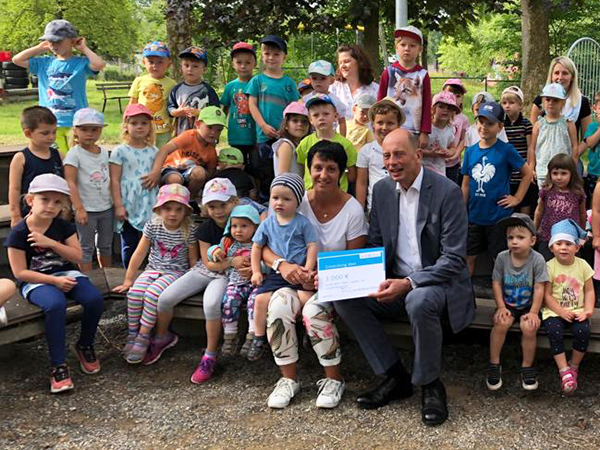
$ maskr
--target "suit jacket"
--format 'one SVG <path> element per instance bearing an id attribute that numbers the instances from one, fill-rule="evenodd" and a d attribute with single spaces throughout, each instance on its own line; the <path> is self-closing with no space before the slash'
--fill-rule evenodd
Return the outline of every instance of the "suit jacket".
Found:
<path id="1" fill-rule="evenodd" d="M 422 265 L 422 269 L 414 272 L 409 276 L 416 286 L 442 285 L 446 293 L 446 303 L 451 326 L 455 333 L 470 325 L 474 315 L 474 295 L 470 276 L 466 263 L 466 255 L 468 224 L 467 213 L 459 187 L 447 178 L 425 168 L 424 170 L 417 215 L 417 234 Z M 386 177 L 375 184 L 373 192 L 368 246 L 385 248 L 387 277 L 394 277 L 394 262 L 398 242 L 399 214 L 399 193 L 394 182 L 390 177 Z"/>

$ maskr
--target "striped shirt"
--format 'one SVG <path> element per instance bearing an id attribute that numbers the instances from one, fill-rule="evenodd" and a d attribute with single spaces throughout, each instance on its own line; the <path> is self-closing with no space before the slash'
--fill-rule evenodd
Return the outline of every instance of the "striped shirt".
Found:
<path id="1" fill-rule="evenodd" d="M 521 157 L 527 162 L 528 145 L 527 147 L 527 136 L 531 136 L 532 132 L 532 124 L 528 119 L 523 117 L 522 113 L 519 113 L 519 117 L 512 123 L 507 114 L 505 117 L 504 126 L 509 143 L 513 145 Z M 513 171 L 511 175 L 511 183 L 517 184 L 521 181 L 522 176 L 520 171 Z"/>
<path id="2" fill-rule="evenodd" d="M 174 231 L 167 230 L 163 225 L 161 219 L 155 218 L 145 223 L 143 231 L 143 236 L 151 242 L 150 253 L 148 259 L 147 270 L 165 271 L 179 271 L 183 272 L 189 269 L 189 256 L 188 247 L 195 242 L 194 232 L 193 228 L 189 233 L 186 241 L 182 228 Z"/>

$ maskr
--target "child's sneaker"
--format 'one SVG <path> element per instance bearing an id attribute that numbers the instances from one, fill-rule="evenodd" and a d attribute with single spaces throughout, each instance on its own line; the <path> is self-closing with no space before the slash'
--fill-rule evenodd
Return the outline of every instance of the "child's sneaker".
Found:
<path id="1" fill-rule="evenodd" d="M 51 393 L 58 393 L 69 390 L 73 389 L 73 384 L 69 374 L 69 368 L 64 364 L 53 368 L 51 375 L 50 384 L 50 389 Z"/>
<path id="2" fill-rule="evenodd" d="M 300 386 L 296 381 L 288 378 L 282 377 L 278 381 L 273 391 L 268 398 L 268 407 L 279 409 L 287 407 L 294 396 L 298 393 Z"/>
<path id="3" fill-rule="evenodd" d="M 316 403 L 317 408 L 334 408 L 338 406 L 345 390 L 345 382 L 329 378 L 323 378 L 316 383 L 319 388 Z"/>
<path id="4" fill-rule="evenodd" d="M 248 353 L 251 346 L 251 344 L 255 336 L 254 333 L 247 333 L 245 341 L 242 347 L 241 346 L 240 354 L 242 357 L 247 358 Z"/>
<path id="5" fill-rule="evenodd" d="M 532 391 L 538 389 L 537 372 L 534 367 L 521 367 L 520 369 L 522 384 L 522 388 L 525 390 Z"/>
<path id="6" fill-rule="evenodd" d="M 268 342 L 265 335 L 260 337 L 255 336 L 252 341 L 247 355 L 247 359 L 251 361 L 255 361 L 260 359 L 264 355 L 266 350 L 268 346 Z"/>
<path id="7" fill-rule="evenodd" d="M 4 306 L 0 306 L 0 328 L 2 328 L 8 325 L 8 319 L 5 308 Z"/>
<path id="8" fill-rule="evenodd" d="M 191 378 L 191 382 L 195 384 L 201 384 L 207 381 L 212 377 L 215 365 L 216 365 L 216 358 L 210 357 L 204 355 L 201 360 L 197 368 L 193 374 Z"/>
<path id="9" fill-rule="evenodd" d="M 149 365 L 153 364 L 158 361 L 161 357 L 165 350 L 172 348 L 177 345 L 178 341 L 178 336 L 174 333 L 168 332 L 166 336 L 162 339 L 152 339 L 145 357 L 142 362 L 143 365 Z"/>
<path id="10" fill-rule="evenodd" d="M 486 383 L 488 389 L 494 391 L 500 389 L 502 385 L 501 369 L 501 365 L 497 364 L 492 364 L 490 363 L 488 367 L 488 372 L 487 376 Z"/>
<path id="11" fill-rule="evenodd" d="M 150 343 L 150 339 L 149 335 L 145 335 L 140 332 L 137 336 L 131 349 L 126 355 L 126 359 L 128 363 L 133 364 L 137 364 L 142 362 L 147 352 Z"/>
<path id="12" fill-rule="evenodd" d="M 125 359 L 133 347 L 135 340 L 137 336 L 137 333 L 129 333 L 127 339 L 126 343 L 122 350 L 122 352 L 125 357 Z"/>
<path id="13" fill-rule="evenodd" d="M 95 354 L 93 346 L 85 347 L 80 346 L 79 344 L 75 344 L 75 350 L 77 358 L 79 362 L 81 371 L 87 374 L 97 374 L 100 370 L 100 364 Z"/>
<path id="14" fill-rule="evenodd" d="M 577 388 L 577 382 L 575 377 L 571 368 L 567 368 L 559 372 L 560 379 L 561 383 L 561 388 L 564 394 L 569 395 L 573 393 Z"/>
<path id="15" fill-rule="evenodd" d="M 231 334 L 224 334 L 224 340 L 223 344 L 221 348 L 221 354 L 227 356 L 232 356 L 237 353 L 238 341 L 238 337 L 236 332 Z"/>

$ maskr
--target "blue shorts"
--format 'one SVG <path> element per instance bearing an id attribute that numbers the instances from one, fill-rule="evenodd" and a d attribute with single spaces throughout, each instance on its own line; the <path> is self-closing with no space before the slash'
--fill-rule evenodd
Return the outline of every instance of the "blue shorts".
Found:
<path id="1" fill-rule="evenodd" d="M 165 184 L 165 181 L 168 176 L 174 173 L 176 173 L 180 175 L 183 181 L 183 185 L 186 186 L 189 184 L 189 179 L 193 170 L 200 166 L 193 165 L 185 168 L 186 169 L 181 169 L 174 167 L 166 167 L 162 169 L 161 174 L 161 184 Z"/>

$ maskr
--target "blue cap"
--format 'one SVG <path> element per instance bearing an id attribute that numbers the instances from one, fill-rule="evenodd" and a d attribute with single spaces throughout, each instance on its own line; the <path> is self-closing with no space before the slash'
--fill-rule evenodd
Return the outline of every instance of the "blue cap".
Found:
<path id="1" fill-rule="evenodd" d="M 285 40 L 278 36 L 274 35 L 266 35 L 265 37 L 261 39 L 260 43 L 263 44 L 271 44 L 277 47 L 287 54 L 287 44 Z"/>
<path id="2" fill-rule="evenodd" d="M 333 76 L 335 73 L 333 66 L 330 62 L 323 60 L 318 60 L 313 62 L 309 66 L 308 71 L 308 75 L 315 73 L 325 76 Z"/>
<path id="3" fill-rule="evenodd" d="M 155 56 L 169 58 L 170 56 L 170 52 L 167 46 L 161 41 L 153 41 L 145 46 L 143 50 L 143 57 Z"/>
<path id="4" fill-rule="evenodd" d="M 192 46 L 185 49 L 179 54 L 179 58 L 190 57 L 202 61 L 206 64 L 208 63 L 207 58 L 207 53 L 205 50 L 195 46 Z"/>
<path id="5" fill-rule="evenodd" d="M 230 235 L 231 218 L 244 218 L 249 220 L 258 226 L 260 223 L 260 219 L 259 214 L 256 208 L 251 205 L 237 205 L 231 212 L 224 231 L 224 235 Z"/>
<path id="6" fill-rule="evenodd" d="M 316 104 L 329 104 L 335 107 L 333 101 L 329 96 L 325 94 L 319 93 L 310 98 L 306 103 L 306 108 L 309 109 Z"/>
<path id="7" fill-rule="evenodd" d="M 482 104 L 479 108 L 476 118 L 484 117 L 496 123 L 504 123 L 505 113 L 502 107 L 498 103 L 494 102 L 487 102 Z"/>
<path id="8" fill-rule="evenodd" d="M 567 241 L 577 245 L 583 245 L 588 234 L 572 219 L 565 219 L 559 222 L 558 222 L 551 227 L 551 238 L 548 245 L 551 246 L 556 242 L 561 241 Z"/>
<path id="9" fill-rule="evenodd" d="M 567 94 L 564 88 L 561 84 L 557 83 L 552 83 L 545 85 L 541 93 L 541 97 L 546 97 L 555 98 L 563 100 L 567 99 Z"/>

